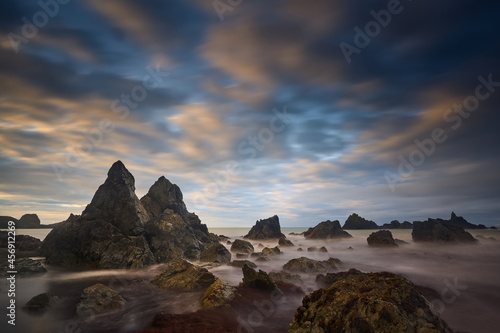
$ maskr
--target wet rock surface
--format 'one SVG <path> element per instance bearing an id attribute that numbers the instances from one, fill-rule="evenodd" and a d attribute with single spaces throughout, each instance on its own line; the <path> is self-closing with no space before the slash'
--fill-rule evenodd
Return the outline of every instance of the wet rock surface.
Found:
<path id="1" fill-rule="evenodd" d="M 267 219 L 260 220 L 253 226 L 249 232 L 244 238 L 255 240 L 273 239 L 286 238 L 284 234 L 281 231 L 279 220 L 279 216 L 275 215 Z"/>
<path id="2" fill-rule="evenodd" d="M 312 259 L 304 257 L 293 259 L 286 263 L 283 267 L 283 269 L 290 272 L 305 273 L 311 273 L 324 272 L 337 269 L 342 266 L 342 262 L 338 259 L 334 258 L 330 258 L 324 261 L 319 261 Z"/>
<path id="3" fill-rule="evenodd" d="M 80 302 L 76 306 L 76 315 L 81 318 L 90 317 L 99 314 L 121 309 L 126 303 L 124 299 L 114 290 L 102 284 L 95 284 L 83 290 Z"/>
<path id="4" fill-rule="evenodd" d="M 206 269 L 195 265 L 184 259 L 180 259 L 176 262 L 172 263 L 159 274 L 154 277 L 151 283 L 163 289 L 182 290 L 202 290 L 207 288 L 216 281 L 216 277 Z"/>

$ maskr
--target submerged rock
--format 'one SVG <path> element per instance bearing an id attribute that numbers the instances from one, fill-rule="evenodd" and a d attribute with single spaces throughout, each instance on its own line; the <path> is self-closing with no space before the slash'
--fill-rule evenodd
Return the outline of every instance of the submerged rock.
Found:
<path id="1" fill-rule="evenodd" d="M 349 238 L 353 237 L 349 233 L 343 230 L 342 229 L 338 220 L 332 221 L 328 220 L 320 223 L 314 227 L 307 230 L 304 234 L 306 239 L 328 239 Z"/>
<path id="2" fill-rule="evenodd" d="M 401 332 L 451 333 L 453 332 L 435 311 L 431 307 L 424 297 L 419 294 L 414 284 L 399 275 L 384 272 L 366 274 L 352 269 L 347 272 L 332 274 L 332 284 L 326 289 L 320 289 L 307 296 L 303 299 L 302 306 L 298 308 L 292 322 L 289 327 L 289 333 L 316 332 Z"/>
<path id="3" fill-rule="evenodd" d="M 324 272 L 337 269 L 343 264 L 339 259 L 334 258 L 330 258 L 325 261 L 319 261 L 312 259 L 304 257 L 299 258 L 293 259 L 286 263 L 283 267 L 284 270 L 292 272 L 303 273 L 311 273 Z"/>
<path id="4" fill-rule="evenodd" d="M 317 251 L 321 252 L 325 252 L 324 253 L 328 252 L 327 248 L 324 246 L 323 246 Z"/>
<path id="5" fill-rule="evenodd" d="M 267 219 L 257 221 L 255 225 L 251 229 L 250 231 L 244 238 L 255 240 L 272 239 L 285 238 L 285 235 L 281 233 L 281 230 L 278 216 L 274 215 L 274 216 Z"/>
<path id="6" fill-rule="evenodd" d="M 349 216 L 345 223 L 343 227 L 343 229 L 349 229 L 353 230 L 366 229 L 377 229 L 379 228 L 377 224 L 371 220 L 367 220 L 361 217 L 358 214 L 354 213 L 353 214 Z"/>
<path id="7" fill-rule="evenodd" d="M 211 246 L 203 251 L 200 256 L 200 261 L 205 262 L 228 263 L 231 261 L 231 254 L 226 248 L 226 247 L 219 243 L 216 243 Z"/>
<path id="8" fill-rule="evenodd" d="M 90 317 L 99 314 L 121 309 L 125 305 L 125 301 L 117 292 L 102 284 L 96 284 L 83 290 L 80 301 L 76 307 L 76 315 L 79 317 Z"/>
<path id="9" fill-rule="evenodd" d="M 231 264 L 231 266 L 238 267 L 242 268 L 244 265 L 247 265 L 252 268 L 256 268 L 257 266 L 256 264 L 251 261 L 247 260 L 233 260 Z"/>
<path id="10" fill-rule="evenodd" d="M 27 311 L 30 312 L 43 312 L 47 310 L 47 309 L 55 304 L 59 301 L 58 297 L 53 295 L 50 293 L 42 293 L 30 299 L 22 308 L 22 309 Z"/>
<path id="11" fill-rule="evenodd" d="M 254 248 L 252 244 L 249 242 L 244 240 L 238 239 L 236 239 L 231 246 L 231 252 L 241 253 L 245 253 L 250 254 L 254 252 Z"/>
<path id="12" fill-rule="evenodd" d="M 393 247 L 398 246 L 392 236 L 391 232 L 387 230 L 381 230 L 370 234 L 368 238 L 367 237 L 367 242 L 369 246 L 380 247 Z"/>
<path id="13" fill-rule="evenodd" d="M 294 246 L 293 242 L 292 242 L 284 237 L 281 237 L 278 241 L 278 245 L 280 246 L 287 247 Z"/>
<path id="14" fill-rule="evenodd" d="M 191 290 L 200 290 L 208 288 L 213 283 L 216 281 L 216 277 L 206 269 L 195 265 L 184 259 L 179 259 L 178 261 L 171 264 L 160 273 L 154 277 L 151 283 L 163 289 L 184 290 L 188 291 Z"/>
<path id="15" fill-rule="evenodd" d="M 475 243 L 478 241 L 473 236 L 462 228 L 455 225 L 452 222 L 440 219 L 428 219 L 428 221 L 420 222 L 414 222 L 414 225 L 412 233 L 412 239 L 416 242 L 427 242 L 450 243 Z"/>
<path id="16" fill-rule="evenodd" d="M 235 298 L 236 294 L 236 289 L 228 285 L 227 283 L 220 279 L 217 279 L 213 284 L 209 286 L 200 301 L 201 307 L 203 309 L 209 309 L 227 305 Z"/>

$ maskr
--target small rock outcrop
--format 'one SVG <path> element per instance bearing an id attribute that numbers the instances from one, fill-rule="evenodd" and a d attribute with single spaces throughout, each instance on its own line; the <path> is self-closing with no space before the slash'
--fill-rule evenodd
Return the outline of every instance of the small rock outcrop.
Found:
<path id="1" fill-rule="evenodd" d="M 209 286 L 204 294 L 200 300 L 201 308 L 205 310 L 222 306 L 225 306 L 235 298 L 236 294 L 236 289 L 230 286 L 224 281 L 218 278 L 213 284 Z"/>
<path id="2" fill-rule="evenodd" d="M 353 237 L 349 233 L 343 230 L 342 229 L 338 220 L 332 221 L 328 220 L 320 223 L 314 227 L 307 230 L 304 234 L 306 239 L 328 239 L 349 238 Z"/>
<path id="3" fill-rule="evenodd" d="M 464 218 L 462 216 L 458 216 L 453 212 L 452 211 L 451 216 L 449 222 L 458 227 L 460 227 L 464 229 L 487 229 L 486 226 L 485 226 L 481 224 L 477 225 L 470 223 Z"/>
<path id="4" fill-rule="evenodd" d="M 230 247 L 231 252 L 239 253 L 243 253 L 250 254 L 254 252 L 254 248 L 252 244 L 249 242 L 244 240 L 238 239 L 237 239 L 232 243 L 231 248 Z"/>
<path id="5" fill-rule="evenodd" d="M 438 333 L 454 333 L 418 291 L 413 283 L 398 275 L 384 272 L 380 273 L 362 273 L 352 268 L 349 272 L 337 273 L 332 279 L 332 284 L 326 289 L 320 289 L 307 296 L 303 299 L 302 306 L 298 308 L 288 331 L 292 333 L 319 332 L 415 332 Z"/>
<path id="6" fill-rule="evenodd" d="M 265 247 L 266 248 L 262 249 L 262 253 L 269 256 L 277 255 L 282 254 L 281 250 L 277 246 L 273 248 L 269 248 Z"/>
<path id="7" fill-rule="evenodd" d="M 279 290 L 275 282 L 265 271 L 259 270 L 258 272 L 249 266 L 245 265 L 242 269 L 243 273 L 243 279 L 239 286 L 254 288 L 262 290 L 271 291 Z"/>
<path id="8" fill-rule="evenodd" d="M 255 225 L 251 229 L 250 231 L 244 238 L 255 240 L 274 239 L 282 238 L 286 238 L 284 234 L 281 231 L 279 220 L 278 216 L 274 215 L 274 216 L 267 219 L 257 221 Z"/>
<path id="9" fill-rule="evenodd" d="M 57 303 L 59 299 L 58 297 L 53 295 L 50 293 L 42 293 L 30 299 L 22 308 L 24 310 L 30 312 L 43 312 L 47 310 L 47 309 Z"/>
<path id="10" fill-rule="evenodd" d="M 378 229 L 379 227 L 376 223 L 370 220 L 367 220 L 361 217 L 358 214 L 354 213 L 353 214 L 349 216 L 345 223 L 343 227 L 343 229 L 357 230 L 362 229 Z"/>
<path id="11" fill-rule="evenodd" d="M 124 299 L 114 290 L 102 284 L 95 284 L 83 290 L 80 302 L 76 306 L 76 316 L 83 318 L 90 317 L 99 314 L 121 309 L 126 303 Z"/>
<path id="12" fill-rule="evenodd" d="M 15 239 L 16 250 L 23 251 L 35 251 L 38 249 L 42 242 L 38 239 L 34 237 L 27 235 L 20 235 L 16 234 Z M 0 231 L 0 248 L 8 248 L 8 231 Z"/>
<path id="13" fill-rule="evenodd" d="M 280 237 L 278 241 L 278 245 L 284 247 L 290 247 L 294 246 L 293 242 L 292 242 L 284 237 Z"/>
<path id="14" fill-rule="evenodd" d="M 381 229 L 412 229 L 413 227 L 412 223 L 405 221 L 402 223 L 401 224 L 398 220 L 394 220 L 389 223 L 386 223 L 381 226 Z"/>
<path id="15" fill-rule="evenodd" d="M 319 261 L 312 259 L 304 257 L 300 257 L 289 261 L 283 266 L 283 269 L 290 272 L 301 273 L 311 273 L 326 272 L 332 270 L 338 269 L 342 264 L 341 260 L 334 258 L 330 258 L 325 261 Z"/>
<path id="16" fill-rule="evenodd" d="M 24 214 L 19 220 L 10 216 L 0 216 L 0 229 L 4 229 L 8 228 L 8 222 L 10 221 L 14 221 L 15 223 L 16 229 L 27 229 L 40 228 L 40 220 L 37 214 Z"/>
<path id="17" fill-rule="evenodd" d="M 15 268 L 19 277 L 25 277 L 43 273 L 45 273 L 48 271 L 42 265 L 41 260 L 36 260 L 29 258 L 19 258 L 21 259 L 16 259 Z M 6 272 L 12 270 L 8 266 L 8 262 L 6 262 L 4 267 L 0 267 L 1 273 L 0 274 L 7 274 Z"/>
<path id="18" fill-rule="evenodd" d="M 453 222 L 440 219 L 428 219 L 427 221 L 421 222 L 413 222 L 412 240 L 416 242 L 427 242 L 450 243 L 476 243 L 477 241 L 470 233 L 466 232 L 463 228 L 456 226 Z"/>
<path id="19" fill-rule="evenodd" d="M 245 264 L 246 265 L 252 268 L 256 268 L 257 266 L 256 264 L 251 261 L 247 260 L 234 260 L 231 262 L 231 266 L 242 268 Z"/>
<path id="20" fill-rule="evenodd" d="M 225 263 L 229 263 L 231 260 L 231 254 L 226 248 L 226 247 L 219 243 L 216 243 L 211 246 L 203 251 L 200 256 L 200 261 L 205 262 Z"/>
<path id="21" fill-rule="evenodd" d="M 369 246 L 380 247 L 393 247 L 398 246 L 393 238 L 392 233 L 388 230 L 381 230 L 370 234 L 367 240 Z"/>
<path id="22" fill-rule="evenodd" d="M 195 265 L 184 259 L 179 259 L 178 261 L 171 264 L 160 273 L 154 277 L 151 283 L 163 289 L 182 290 L 188 291 L 193 290 L 200 290 L 208 288 L 213 283 L 216 281 L 216 277 L 206 269 Z"/>

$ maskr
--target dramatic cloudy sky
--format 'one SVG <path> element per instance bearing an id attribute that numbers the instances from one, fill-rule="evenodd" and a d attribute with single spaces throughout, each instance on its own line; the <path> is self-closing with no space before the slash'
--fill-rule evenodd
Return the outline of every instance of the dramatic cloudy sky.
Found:
<path id="1" fill-rule="evenodd" d="M 500 19 L 500 5 L 495 1 L 404 1 L 387 5 L 388 1 L 256 0 L 115 0 L 58 0 L 66 4 L 46 6 L 47 16 L 38 1 L 3 0 L 0 7 L 0 215 L 19 217 L 24 213 L 38 213 L 43 223 L 57 222 L 84 209 L 114 161 L 121 159 L 136 178 L 136 193 L 140 198 L 161 174 L 181 187 L 189 210 L 194 211 L 211 227 L 250 226 L 258 219 L 279 214 L 282 226 L 310 226 L 327 219 L 345 220 L 352 211 L 381 224 L 394 219 L 413 221 L 433 217 L 448 217 L 452 209 L 472 222 L 500 226 L 500 82 Z M 372 13 L 389 8 L 394 12 L 379 32 Z M 415 144 L 415 139 L 428 144 L 434 134 L 439 142 L 427 157 Z M 364 31 L 367 24 L 372 37 L 356 38 L 356 27 Z M 472 111 L 459 111 L 461 103 L 466 102 Z M 492 83 L 477 89 L 481 78 Z M 349 55 L 348 62 L 340 45 Z"/>

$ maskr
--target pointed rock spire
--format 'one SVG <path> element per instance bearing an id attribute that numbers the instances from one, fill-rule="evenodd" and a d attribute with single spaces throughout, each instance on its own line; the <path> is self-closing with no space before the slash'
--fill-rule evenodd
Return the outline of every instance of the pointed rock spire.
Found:
<path id="1" fill-rule="evenodd" d="M 157 218 L 163 213 L 165 209 L 170 209 L 175 213 L 185 218 L 188 213 L 184 202 L 183 201 L 183 195 L 179 187 L 171 182 L 162 175 L 151 187 L 148 192 L 140 201 L 152 219 L 153 218 Z"/>

